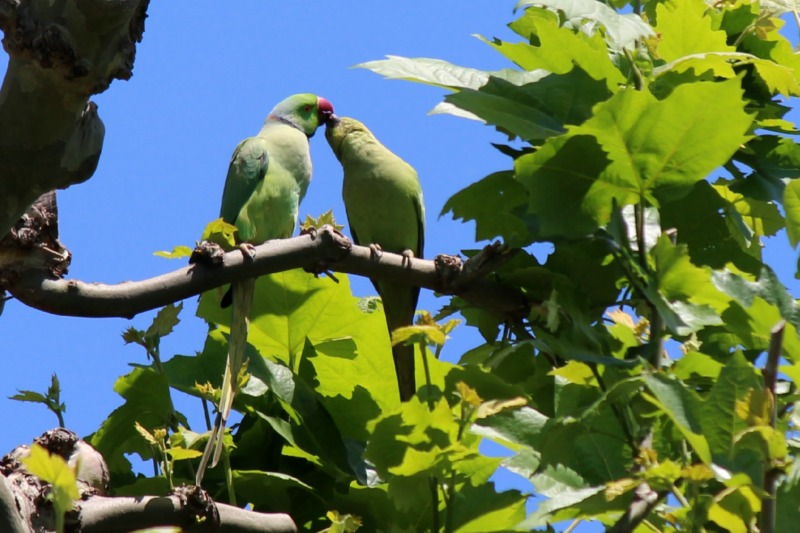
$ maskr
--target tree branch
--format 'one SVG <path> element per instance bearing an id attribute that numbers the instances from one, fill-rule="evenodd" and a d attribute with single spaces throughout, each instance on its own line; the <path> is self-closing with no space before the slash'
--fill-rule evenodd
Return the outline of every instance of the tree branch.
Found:
<path id="1" fill-rule="evenodd" d="M 17 503 L 5 477 L 0 475 L 0 530 L 9 533 L 28 533 L 29 531 L 18 510 Z"/>
<path id="2" fill-rule="evenodd" d="M 762 372 L 765 385 L 770 394 L 771 399 L 770 414 L 770 425 L 774 430 L 777 425 L 777 383 L 778 369 L 786 324 L 786 320 L 781 320 L 771 329 L 771 336 L 765 366 Z M 762 501 L 762 506 L 759 523 L 759 528 L 762 533 L 773 533 L 776 529 L 776 496 L 778 479 L 782 472 L 771 460 L 766 462 L 763 483 L 763 489 L 767 496 Z"/>
<path id="3" fill-rule="evenodd" d="M 0 93 L 0 237 L 4 236 L 37 197 L 48 191 L 85 181 L 93 175 L 99 159 L 104 137 L 104 126 L 97 113 L 97 107 L 88 97 L 106 90 L 113 79 L 129 79 L 132 72 L 136 43 L 141 40 L 149 0 L 61 0 L 0 0 L 0 30 L 4 32 L 3 45 L 10 58 Z"/>
<path id="4" fill-rule="evenodd" d="M 610 533 L 627 533 L 635 530 L 637 526 L 643 522 L 650 513 L 667 494 L 666 492 L 658 492 L 651 488 L 648 483 L 642 482 L 634 490 L 634 495 L 633 500 L 620 519 L 611 527 L 606 530 Z"/>
<path id="5" fill-rule="evenodd" d="M 385 253 L 377 260 L 371 257 L 369 248 L 355 245 L 327 225 L 312 235 L 269 241 L 256 247 L 254 260 L 245 259 L 239 250 L 224 254 L 223 266 L 209 266 L 196 263 L 150 279 L 111 285 L 53 278 L 51 274 L 37 269 L 20 272 L 16 279 L 3 287 L 23 303 L 46 312 L 59 315 L 90 317 L 127 317 L 196 295 L 244 277 L 259 276 L 303 267 L 316 272 L 326 269 L 378 279 L 389 279 L 447 294 L 456 294 L 473 304 L 502 317 L 519 318 L 527 316 L 529 303 L 517 290 L 485 278 L 475 278 L 470 262 L 462 263 L 458 257 L 439 255 L 434 261 L 412 258 L 407 265 L 400 254 Z M 480 260 L 484 265 L 487 261 L 484 255 Z"/>
<path id="6" fill-rule="evenodd" d="M 198 521 L 195 507 L 183 498 L 175 495 L 163 497 L 152 496 L 136 497 L 111 497 L 94 496 L 81 503 L 79 516 L 81 533 L 99 533 L 113 531 L 130 531 L 165 525 L 179 526 L 184 531 L 192 533 L 210 532 L 221 533 L 283 533 L 296 532 L 297 530 L 291 518 L 285 514 L 258 513 L 219 503 L 214 504 L 219 514 L 219 521 L 218 525 L 209 520 Z"/>

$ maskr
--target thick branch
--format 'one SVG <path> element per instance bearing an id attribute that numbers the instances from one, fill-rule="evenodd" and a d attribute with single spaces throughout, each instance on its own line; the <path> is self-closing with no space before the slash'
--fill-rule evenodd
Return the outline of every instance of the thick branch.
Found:
<path id="1" fill-rule="evenodd" d="M 28 533 L 28 529 L 19 512 L 17 507 L 17 503 L 5 477 L 0 475 L 0 530 L 9 533 Z"/>
<path id="2" fill-rule="evenodd" d="M 322 267 L 340 272 L 380 279 L 389 279 L 449 294 L 455 294 L 502 317 L 517 318 L 527 316 L 527 302 L 518 291 L 484 278 L 475 278 L 470 269 L 449 256 L 440 256 L 434 261 L 413 258 L 407 266 L 402 256 L 385 252 L 377 261 L 371 257 L 369 248 L 355 245 L 329 227 L 324 227 L 313 236 L 305 235 L 289 239 L 273 240 L 256 247 L 254 260 L 245 259 L 240 251 L 225 253 L 223 266 L 190 265 L 169 273 L 145 280 L 112 285 L 57 279 L 42 271 L 21 272 L 18 280 L 5 287 L 12 295 L 29 306 L 58 315 L 93 317 L 127 317 L 193 296 L 243 277 L 257 276 L 299 268 L 305 268 L 317 271 Z"/>
<path id="3" fill-rule="evenodd" d="M 207 532 L 231 533 L 296 532 L 297 530 L 291 518 L 285 514 L 258 513 L 219 503 L 215 504 L 219 515 L 219 526 L 207 521 L 196 521 L 195 509 L 178 496 L 158 497 L 154 496 L 134 497 L 118 497 L 114 498 L 95 496 L 80 504 L 80 531 L 84 533 L 118 531 L 128 531 L 166 525 L 179 526 L 183 531 L 196 533 Z"/>
<path id="4" fill-rule="evenodd" d="M 103 144 L 104 126 L 97 113 L 97 107 L 88 97 L 105 90 L 113 79 L 127 79 L 131 76 L 136 42 L 141 40 L 149 0 L 65 0 L 57 2 L 50 0 L 0 0 L 0 30 L 4 32 L 3 45 L 10 58 L 0 93 L 0 237 L 4 236 L 37 197 L 48 191 L 84 181 L 94 174 Z"/>

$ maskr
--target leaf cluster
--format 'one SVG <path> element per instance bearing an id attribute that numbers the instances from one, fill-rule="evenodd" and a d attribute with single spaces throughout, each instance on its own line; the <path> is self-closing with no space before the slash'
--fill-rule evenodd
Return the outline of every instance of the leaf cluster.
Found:
<path id="1" fill-rule="evenodd" d="M 379 298 L 354 299 L 346 275 L 335 281 L 292 270 L 258 279 L 247 348 L 248 362 L 233 408 L 242 415 L 226 437 L 222 465 L 206 473 L 206 487 L 215 499 L 291 515 L 301 529 L 315 531 L 543 531 L 562 521 L 598 521 L 610 529 L 625 517 L 636 531 L 750 531 L 769 523 L 769 514 L 785 525 L 797 523 L 800 483 L 795 458 L 800 345 L 798 305 L 763 258 L 764 239 L 787 236 L 792 247 L 800 240 L 800 152 L 784 98 L 800 95 L 800 60 L 783 34 L 775 6 L 740 0 L 710 4 L 697 0 L 637 1 L 537 0 L 519 2 L 513 41 L 478 37 L 509 61 L 507 70 L 484 71 L 433 59 L 390 57 L 360 65 L 387 77 L 431 84 L 449 91 L 435 111 L 481 121 L 509 138 L 495 147 L 509 157 L 508 167 L 464 185 L 445 205 L 442 213 L 475 225 L 475 244 L 497 238 L 520 251 L 491 276 L 527 297 L 532 311 L 524 320 L 499 317 L 454 296 L 434 318 L 425 314 L 417 325 L 387 334 Z M 108 461 L 115 495 L 159 494 L 194 478 L 194 459 L 208 437 L 172 407 L 175 391 L 197 397 L 210 427 L 209 401 L 217 401 L 226 355 L 230 316 L 219 305 L 224 289 L 203 294 L 197 314 L 210 325 L 202 352 L 161 360 L 160 339 L 175 327 L 180 306 L 165 308 L 147 330 L 128 329 L 123 338 L 144 348 L 151 364 L 137 365 L 114 386 L 125 401 L 89 439 Z M 400 404 L 391 361 L 391 344 L 415 344 L 420 390 L 413 400 Z M 458 365 L 438 360 L 448 337 L 460 334 L 454 320 L 438 323 L 458 312 L 486 341 L 461 356 Z M 497 490 L 491 478 L 499 467 L 532 481 L 537 501 L 528 512 L 529 494 Z M 127 455 L 154 461 L 155 477 L 134 473 Z M 775 362 L 765 371 L 779 376 L 776 386 L 762 379 L 763 353 L 772 350 Z M 509 449 L 508 458 L 491 457 L 484 450 L 489 441 Z M 224 248 L 234 244 L 230 226 L 213 230 Z M 637 515 L 637 501 L 645 491 L 655 499 Z M 782 342 L 776 345 L 776 324 L 784 328 Z M 329 218 L 307 221 L 310 229 Z M 767 482 L 778 475 L 777 491 Z M 178 247 L 169 257 L 189 253 Z"/>

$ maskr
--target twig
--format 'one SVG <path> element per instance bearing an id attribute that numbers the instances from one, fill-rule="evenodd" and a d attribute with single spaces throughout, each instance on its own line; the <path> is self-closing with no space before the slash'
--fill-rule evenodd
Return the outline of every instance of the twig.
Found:
<path id="1" fill-rule="evenodd" d="M 777 402 L 776 389 L 779 359 L 781 354 L 786 321 L 781 319 L 772 329 L 766 364 L 762 372 L 766 388 L 769 392 L 771 400 L 770 413 L 770 425 L 775 430 L 777 422 Z M 759 523 L 760 533 L 774 533 L 776 524 L 776 498 L 777 478 L 781 471 L 768 462 L 765 466 L 763 486 L 766 496 L 763 500 Z"/>
<path id="2" fill-rule="evenodd" d="M 621 518 L 611 528 L 607 529 L 607 533 L 627 533 L 635 530 L 638 525 L 645 520 L 650 513 L 668 493 L 664 492 L 659 493 L 652 489 L 646 482 L 642 482 L 634 491 L 634 497 L 631 503 Z"/>

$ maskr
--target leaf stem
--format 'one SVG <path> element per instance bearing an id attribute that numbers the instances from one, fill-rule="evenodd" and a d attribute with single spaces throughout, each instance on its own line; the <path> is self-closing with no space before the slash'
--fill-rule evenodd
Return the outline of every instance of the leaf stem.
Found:
<path id="1" fill-rule="evenodd" d="M 428 351 L 424 342 L 420 342 L 419 345 L 422 355 L 423 366 L 424 370 L 426 383 L 426 387 L 427 391 L 430 391 L 432 384 L 431 380 L 429 364 L 428 359 Z M 433 400 L 428 393 L 427 395 L 426 393 L 428 406 L 430 411 L 432 411 L 436 408 Z M 439 353 L 441 348 L 437 348 L 437 358 Z"/>
<path id="2" fill-rule="evenodd" d="M 636 64 L 633 56 L 630 51 L 626 48 L 624 48 L 624 53 L 629 62 L 635 78 L 635 90 L 641 91 L 645 88 L 646 84 L 646 80 L 644 76 Z"/>
<path id="3" fill-rule="evenodd" d="M 223 463 L 223 467 L 225 474 L 225 479 L 229 502 L 232 506 L 237 506 L 236 500 L 236 496 L 235 491 L 233 486 L 232 471 L 230 463 L 230 457 L 228 453 L 223 453 L 222 456 Z"/>
<path id="4" fill-rule="evenodd" d="M 434 476 L 430 476 L 429 481 L 429 486 L 431 491 L 432 501 L 432 532 L 440 532 L 439 509 L 438 511 L 439 503 L 438 479 Z"/>

